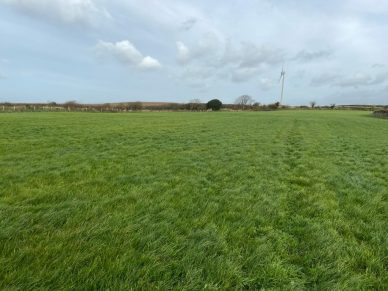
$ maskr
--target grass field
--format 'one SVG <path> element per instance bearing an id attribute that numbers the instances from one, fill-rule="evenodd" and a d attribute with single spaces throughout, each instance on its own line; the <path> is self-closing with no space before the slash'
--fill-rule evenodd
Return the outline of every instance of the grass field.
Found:
<path id="1" fill-rule="evenodd" d="M 277 112 L 191 113 L 135 113 L 131 114 L 87 113 L 30 113 L 0 114 L 0 289 L 126 289 L 218 289 L 339 290 L 383 290 L 388 288 L 388 206 L 388 121 L 371 117 L 369 112 L 341 111 L 281 111 Z"/>

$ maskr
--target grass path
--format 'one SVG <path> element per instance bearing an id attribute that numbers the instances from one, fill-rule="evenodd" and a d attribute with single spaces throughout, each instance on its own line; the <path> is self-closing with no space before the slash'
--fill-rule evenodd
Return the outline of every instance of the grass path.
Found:
<path id="1" fill-rule="evenodd" d="M 346 290 L 383 290 L 387 288 L 388 230 L 388 121 L 370 117 L 368 112 L 314 111 L 281 111 L 277 112 L 231 113 L 137 113 L 133 114 L 39 113 L 0 114 L 0 289 L 185 289 L 190 290 L 205 289 Z"/>

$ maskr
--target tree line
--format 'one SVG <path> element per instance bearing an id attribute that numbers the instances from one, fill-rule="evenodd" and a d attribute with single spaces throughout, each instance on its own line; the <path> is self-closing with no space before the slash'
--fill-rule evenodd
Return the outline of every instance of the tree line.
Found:
<path id="1" fill-rule="evenodd" d="M 261 105 L 257 103 L 252 104 L 245 102 L 242 109 L 240 104 L 224 104 L 218 99 L 212 99 L 205 103 L 198 99 L 193 99 L 186 103 L 148 102 L 129 102 L 115 103 L 93 104 L 82 104 L 74 100 L 61 103 L 52 102 L 42 103 L 16 103 L 6 102 L 0 103 L 0 111 L 80 111 L 103 112 L 126 112 L 147 110 L 152 111 L 218 111 L 222 109 L 229 110 L 244 110 L 275 109 L 279 107 L 278 103 L 266 105 Z"/>
<path id="2" fill-rule="evenodd" d="M 238 111 L 265 111 L 276 110 L 282 108 L 286 109 L 292 107 L 282 105 L 278 102 L 267 104 L 262 104 L 256 101 L 250 95 L 241 95 L 235 99 L 235 102 L 231 104 L 224 104 L 218 99 L 212 99 L 205 103 L 198 99 L 193 99 L 186 103 L 150 102 L 142 102 L 138 101 L 134 102 L 110 103 L 98 104 L 82 104 L 74 100 L 61 103 L 52 102 L 42 103 L 14 103 L 6 102 L 0 103 L 0 112 L 19 111 L 76 111 L 99 112 L 125 112 L 148 111 L 217 111 L 221 110 Z M 309 106 L 294 106 L 293 109 L 343 109 L 366 110 L 374 111 L 385 108 L 384 106 L 370 105 L 339 105 L 331 104 L 328 106 L 318 106 L 315 101 L 311 101 Z"/>

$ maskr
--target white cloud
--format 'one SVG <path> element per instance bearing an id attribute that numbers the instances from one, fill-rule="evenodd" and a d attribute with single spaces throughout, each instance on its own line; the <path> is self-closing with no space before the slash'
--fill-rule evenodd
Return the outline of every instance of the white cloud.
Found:
<path id="1" fill-rule="evenodd" d="M 52 20 L 58 20 L 65 23 L 80 23 L 90 25 L 97 25 L 101 19 L 106 19 L 111 17 L 109 13 L 105 8 L 98 6 L 94 0 L 0 0 L 0 3 L 8 4 L 16 9 L 34 16 L 48 18 Z"/>
<path id="2" fill-rule="evenodd" d="M 103 57 L 107 56 L 116 59 L 120 63 L 131 66 L 140 68 L 146 70 L 150 70 L 157 69 L 161 67 L 161 65 L 159 61 L 149 56 L 144 57 L 137 49 L 129 40 L 125 40 L 114 43 L 102 41 L 99 41 L 95 48 L 98 57 Z"/>
<path id="3" fill-rule="evenodd" d="M 145 56 L 139 64 L 138 66 L 143 69 L 148 70 L 161 68 L 161 65 L 159 61 L 149 56 Z"/>
<path id="4" fill-rule="evenodd" d="M 184 43 L 180 41 L 178 41 L 177 43 L 176 41 L 177 53 L 177 59 L 180 64 L 185 64 L 189 61 L 190 57 L 190 51 Z"/>
<path id="5" fill-rule="evenodd" d="M 100 41 L 97 45 L 97 53 L 103 55 L 107 54 L 112 56 L 116 58 L 121 62 L 128 64 L 135 65 L 139 64 L 143 58 L 142 54 L 139 52 L 131 42 L 127 40 L 123 40 L 115 43 L 110 42 Z"/>

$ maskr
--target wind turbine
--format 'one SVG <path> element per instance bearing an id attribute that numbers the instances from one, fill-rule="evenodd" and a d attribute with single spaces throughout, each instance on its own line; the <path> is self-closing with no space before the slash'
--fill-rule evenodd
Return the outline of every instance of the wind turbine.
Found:
<path id="1" fill-rule="evenodd" d="M 280 100 L 280 104 L 281 106 L 283 102 L 283 98 L 284 86 L 285 77 L 284 64 L 282 67 L 282 70 L 280 75 L 279 82 L 282 81 L 281 93 Z"/>

